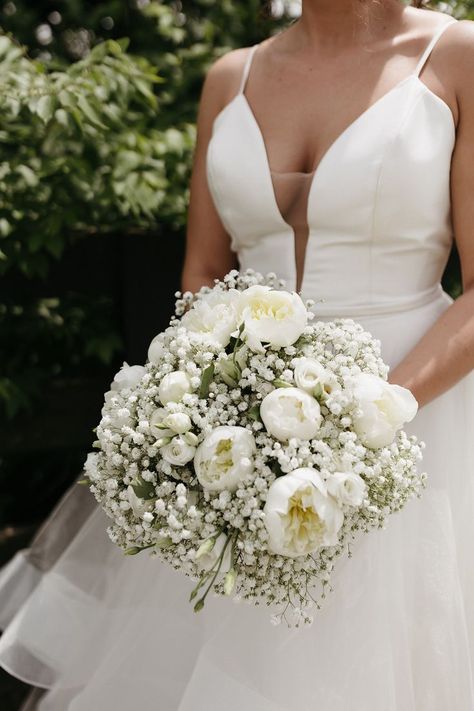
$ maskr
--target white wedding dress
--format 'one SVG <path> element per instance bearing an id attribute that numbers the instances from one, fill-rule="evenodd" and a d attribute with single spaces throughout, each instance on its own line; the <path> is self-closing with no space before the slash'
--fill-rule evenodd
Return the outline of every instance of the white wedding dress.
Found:
<path id="1" fill-rule="evenodd" d="M 360 539 L 352 558 L 338 561 L 333 589 L 310 627 L 298 630 L 271 626 L 267 609 L 214 597 L 198 615 L 187 602 L 192 582 L 145 553 L 128 558 L 107 539 L 105 514 L 92 504 L 75 536 L 68 534 L 68 511 L 75 509 L 71 500 L 89 493 L 77 486 L 40 536 L 42 543 L 18 554 L 0 575 L 0 619 L 6 630 L 0 641 L 0 665 L 28 683 L 49 689 L 34 707 L 41 711 L 326 711 L 474 711 L 473 665 L 474 655 L 474 373 L 421 409 L 408 428 L 427 443 L 423 465 L 430 478 L 423 496 L 392 517 L 387 528 Z M 250 49 L 239 92 L 216 118 L 207 155 L 209 188 L 242 267 L 276 272 L 314 301 L 318 318 L 353 317 L 380 339 L 384 358 L 395 366 L 453 301 L 439 285 L 453 239 L 450 206 L 450 165 L 456 131 L 450 107 L 424 84 L 418 74 L 449 21 L 435 32 L 414 70 L 353 121 L 332 144 L 313 173 L 277 173 L 269 167 L 264 140 L 243 90 L 256 46 Z M 46 572 L 40 572 L 31 551 L 42 549 L 49 527 L 60 538 L 72 538 Z"/>

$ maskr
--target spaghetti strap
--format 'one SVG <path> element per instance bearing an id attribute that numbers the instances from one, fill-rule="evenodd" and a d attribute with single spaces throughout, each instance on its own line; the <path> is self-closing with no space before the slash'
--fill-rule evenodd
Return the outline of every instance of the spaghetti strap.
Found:
<path id="1" fill-rule="evenodd" d="M 447 27 L 455 22 L 458 22 L 456 18 L 452 17 L 437 30 L 431 39 L 424 51 L 414 71 L 415 76 L 419 76 L 419 74 L 437 41 Z"/>
<path id="2" fill-rule="evenodd" d="M 257 47 L 259 46 L 259 43 L 252 45 L 247 54 L 246 60 L 245 62 L 239 89 L 239 94 L 243 93 L 245 85 L 249 72 L 253 56 Z"/>

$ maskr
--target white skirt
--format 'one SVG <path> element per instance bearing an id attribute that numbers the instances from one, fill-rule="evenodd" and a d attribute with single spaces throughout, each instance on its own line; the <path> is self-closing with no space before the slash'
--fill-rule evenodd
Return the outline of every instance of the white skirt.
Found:
<path id="1" fill-rule="evenodd" d="M 386 529 L 361 538 L 350 559 L 339 559 L 333 579 L 333 586 L 311 627 L 296 629 L 271 626 L 267 608 L 211 597 L 202 612 L 195 614 L 187 600 L 194 583 L 147 553 L 127 558 L 106 536 L 107 519 L 84 487 L 73 488 L 29 550 L 21 552 L 0 572 L 0 622 L 6 631 L 0 640 L 0 666 L 27 683 L 47 689 L 46 693 L 29 701 L 28 707 L 43 711 L 202 711 L 352 711 L 474 711 L 474 569 L 472 554 L 474 531 L 474 375 L 470 374 L 447 392 L 422 408 L 407 429 L 427 442 L 422 469 L 428 471 L 429 481 L 423 496 L 392 517 Z M 382 341 L 382 353 L 387 363 L 395 366 L 452 301 L 445 293 L 423 306 L 405 311 L 356 319 Z M 51 550 L 45 542 L 60 542 L 65 550 Z M 83 520 L 74 523 L 78 507 Z"/>

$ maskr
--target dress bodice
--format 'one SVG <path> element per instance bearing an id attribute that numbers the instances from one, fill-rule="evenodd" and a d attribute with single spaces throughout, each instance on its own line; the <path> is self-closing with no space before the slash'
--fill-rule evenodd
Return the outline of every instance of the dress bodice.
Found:
<path id="1" fill-rule="evenodd" d="M 318 313 L 353 315 L 402 309 L 430 298 L 438 291 L 453 239 L 450 197 L 450 164 L 455 141 L 455 125 L 450 107 L 418 77 L 439 36 L 456 18 L 448 18 L 435 32 L 413 71 L 367 108 L 332 143 L 312 173 L 277 173 L 269 167 L 264 138 L 243 90 L 257 44 L 249 49 L 238 93 L 216 116 L 207 150 L 207 180 L 214 203 L 243 269 L 250 267 L 265 273 L 274 272 L 286 280 L 288 288 L 300 290 L 303 297 L 318 300 Z"/>

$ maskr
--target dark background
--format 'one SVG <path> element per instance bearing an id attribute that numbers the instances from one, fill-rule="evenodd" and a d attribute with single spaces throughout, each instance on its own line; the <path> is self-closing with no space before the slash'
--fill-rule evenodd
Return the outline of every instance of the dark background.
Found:
<path id="1" fill-rule="evenodd" d="M 99 421 L 103 395 L 124 360 L 129 364 L 144 363 L 150 339 L 166 326 L 172 312 L 182 264 L 197 104 L 205 71 L 217 57 L 235 47 L 248 46 L 279 30 L 292 16 L 292 9 L 263 18 L 260 0 L 179 0 L 172 2 L 141 0 L 98 2 L 83 0 L 17 0 L 0 5 L 0 314 L 0 565 L 28 542 L 44 518 L 79 474 L 94 437 L 92 430 Z M 16 711 L 28 688 L 0 671 L 0 710 Z M 460 293 L 459 266 L 454 252 L 444 278 L 444 286 L 454 297 Z M 474 17 L 474 1 L 449 3 L 457 17 Z"/>

